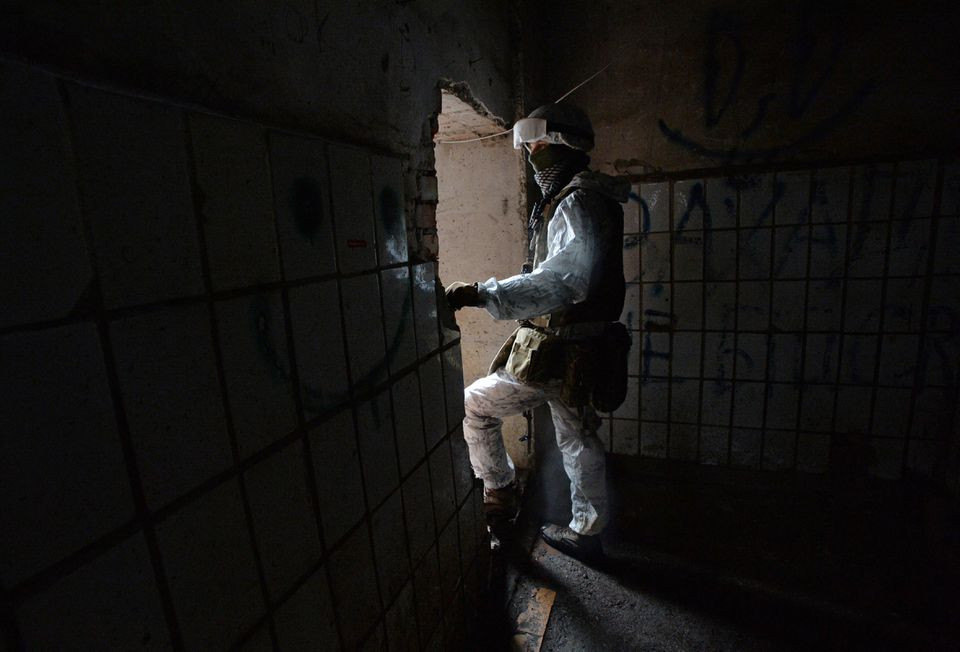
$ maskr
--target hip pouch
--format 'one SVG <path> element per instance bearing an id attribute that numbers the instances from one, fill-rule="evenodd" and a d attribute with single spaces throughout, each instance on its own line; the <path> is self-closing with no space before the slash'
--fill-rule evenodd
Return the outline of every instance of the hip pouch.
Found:
<path id="1" fill-rule="evenodd" d="M 533 385 L 546 383 L 552 380 L 563 378 L 564 368 L 564 343 L 562 339 L 541 329 L 527 326 L 523 326 L 516 331 L 511 349 L 505 365 L 506 371 L 522 382 Z"/>
<path id="2" fill-rule="evenodd" d="M 596 357 L 598 370 L 592 390 L 591 403 L 598 412 L 613 412 L 624 402 L 627 393 L 628 377 L 628 356 L 632 341 L 626 326 L 618 322 L 611 322 L 606 327 L 602 335 L 598 337 L 598 349 Z"/>

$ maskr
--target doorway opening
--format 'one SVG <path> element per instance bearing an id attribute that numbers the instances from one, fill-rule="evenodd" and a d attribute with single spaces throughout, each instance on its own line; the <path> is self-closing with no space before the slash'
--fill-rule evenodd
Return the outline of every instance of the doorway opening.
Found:
<path id="1" fill-rule="evenodd" d="M 504 278 L 519 273 L 525 256 L 526 228 L 526 211 L 524 163 L 521 153 L 513 148 L 508 135 L 474 142 L 444 143 L 440 141 L 461 141 L 497 133 L 504 129 L 460 83 L 442 90 L 442 110 L 438 117 L 439 129 L 436 139 L 435 158 L 439 197 L 436 218 L 439 246 L 439 277 L 446 284 L 456 281 L 481 282 L 491 277 Z M 502 344 L 517 326 L 514 321 L 496 321 L 484 310 L 461 310 L 455 315 L 461 331 L 461 347 L 465 387 L 486 374 L 490 363 Z M 507 450 L 518 469 L 529 469 L 532 461 L 530 447 L 521 439 L 527 433 L 526 421 L 521 415 L 504 419 L 503 432 Z"/>

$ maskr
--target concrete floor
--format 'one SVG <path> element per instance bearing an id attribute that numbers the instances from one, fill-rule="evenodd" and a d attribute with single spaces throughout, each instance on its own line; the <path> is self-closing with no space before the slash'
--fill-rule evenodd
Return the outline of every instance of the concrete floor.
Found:
<path id="1" fill-rule="evenodd" d="M 541 640 L 527 636 L 527 649 L 558 650 L 797 650 L 820 649 L 959 649 L 960 631 L 954 609 L 960 602 L 960 583 L 955 568 L 945 567 L 927 543 L 923 520 L 911 517 L 918 500 L 900 483 L 881 484 L 798 476 L 787 479 L 752 472 L 737 476 L 708 469 L 617 458 L 609 472 L 616 518 L 603 537 L 607 560 L 593 569 L 561 555 L 535 537 L 537 525 L 544 520 L 564 521 L 569 505 L 555 488 L 566 484 L 560 468 L 549 454 L 529 491 L 517 541 L 491 565 L 497 599 L 509 605 L 498 644 L 504 646 L 520 614 L 533 608 L 536 588 L 555 595 Z"/>

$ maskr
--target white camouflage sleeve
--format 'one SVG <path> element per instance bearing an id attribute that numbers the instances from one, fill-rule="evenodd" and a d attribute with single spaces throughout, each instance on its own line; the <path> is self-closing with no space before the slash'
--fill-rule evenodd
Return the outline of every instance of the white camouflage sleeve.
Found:
<path id="1" fill-rule="evenodd" d="M 547 257 L 531 274 L 517 275 L 501 280 L 491 278 L 478 285 L 483 306 L 495 319 L 525 319 L 547 314 L 585 299 L 590 283 L 596 249 L 596 225 L 591 215 L 598 215 L 596 207 L 591 207 L 588 193 L 574 192 L 561 202 L 549 224 Z"/>

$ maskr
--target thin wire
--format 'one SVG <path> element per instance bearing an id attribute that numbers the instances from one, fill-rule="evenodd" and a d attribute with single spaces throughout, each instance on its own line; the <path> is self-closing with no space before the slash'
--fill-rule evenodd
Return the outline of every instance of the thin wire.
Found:
<path id="1" fill-rule="evenodd" d="M 447 144 L 468 143 L 481 141 L 497 137 L 511 133 L 513 129 L 512 127 L 497 133 L 484 136 L 461 140 L 447 140 L 435 141 L 439 144 Z M 612 65 L 611 62 L 577 85 L 553 102 L 555 104 L 559 103 L 580 88 L 592 80 Z"/>

